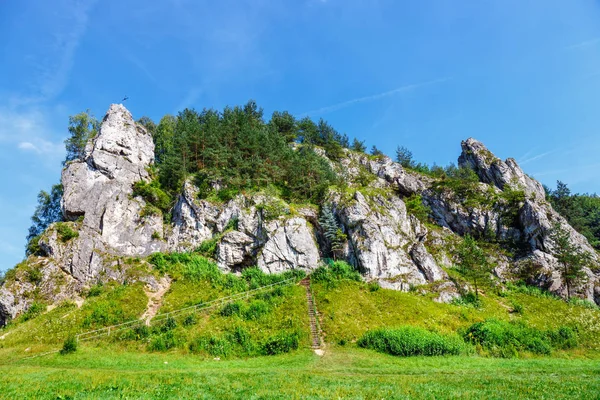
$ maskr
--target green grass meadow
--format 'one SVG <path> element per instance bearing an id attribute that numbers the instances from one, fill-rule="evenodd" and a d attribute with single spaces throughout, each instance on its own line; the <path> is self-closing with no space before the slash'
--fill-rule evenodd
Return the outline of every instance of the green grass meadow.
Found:
<path id="1" fill-rule="evenodd" d="M 208 310 L 185 314 L 152 326 L 127 329 L 89 342 L 81 342 L 74 354 L 57 354 L 66 338 L 76 333 L 139 318 L 148 303 L 141 284 L 109 285 L 94 289 L 81 307 L 69 302 L 16 320 L 0 331 L 0 398 L 5 399 L 330 399 L 439 399 L 456 398 L 479 399 L 600 399 L 600 310 L 585 303 L 569 304 L 537 290 L 513 287 L 502 292 L 485 287 L 478 305 L 434 303 L 432 294 L 386 290 L 351 279 L 329 276 L 325 270 L 312 284 L 325 341 L 325 355 L 319 356 L 310 350 L 310 334 L 305 289 L 298 285 L 275 288 Z M 192 260 L 193 270 L 177 261 L 166 266 L 174 280 L 164 298 L 159 314 L 260 286 L 280 278 L 264 276 L 255 270 L 242 277 L 222 276 L 203 260 Z M 464 342 L 463 336 L 475 324 L 482 324 L 478 332 L 494 340 L 510 340 L 506 347 Z M 433 354 L 462 354 L 449 356 L 394 356 L 387 353 L 403 354 L 416 344 L 429 351 L 428 342 L 448 349 Z M 557 334 L 566 329 L 577 337 L 567 347 L 556 346 Z M 529 342 L 544 348 L 543 355 L 518 344 L 522 334 Z M 410 340 L 395 342 L 404 332 L 410 333 Z"/>
<path id="2" fill-rule="evenodd" d="M 109 347 L 84 346 L 77 353 L 65 356 L 55 355 L 0 365 L 0 398 L 15 399 L 169 399 L 192 398 L 217 399 L 441 399 L 457 398 L 478 399 L 595 399 L 600 398 L 600 364 L 599 360 L 555 358 L 521 359 L 503 359 L 480 357 L 396 357 L 356 348 L 332 347 L 321 357 L 308 350 L 299 350 L 286 355 L 215 361 L 177 353 L 151 354 L 116 351 Z"/>

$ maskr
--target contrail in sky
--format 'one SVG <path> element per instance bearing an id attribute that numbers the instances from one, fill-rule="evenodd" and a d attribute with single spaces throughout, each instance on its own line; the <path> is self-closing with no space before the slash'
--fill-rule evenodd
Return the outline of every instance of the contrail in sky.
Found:
<path id="1" fill-rule="evenodd" d="M 451 80 L 453 78 L 446 77 L 420 83 L 407 85 L 381 93 L 363 97 L 356 98 L 333 105 L 328 106 L 302 113 L 297 116 L 299 117 L 303 117 L 316 114 L 323 114 L 335 111 L 360 103 L 370 102 L 394 95 L 398 93 L 404 92 L 416 89 L 421 87 L 433 85 Z"/>

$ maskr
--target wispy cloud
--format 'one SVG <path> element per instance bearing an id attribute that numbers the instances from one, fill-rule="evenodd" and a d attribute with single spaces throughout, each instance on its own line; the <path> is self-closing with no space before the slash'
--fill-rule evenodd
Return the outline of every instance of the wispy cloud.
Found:
<path id="1" fill-rule="evenodd" d="M 540 177 L 550 175 L 554 175 L 567 172 L 580 172 L 589 171 L 593 169 L 600 167 L 600 163 L 594 163 L 590 164 L 583 165 L 567 168 L 551 170 L 542 171 L 534 173 L 533 172 L 533 176 Z"/>
<path id="2" fill-rule="evenodd" d="M 194 87 L 189 90 L 185 96 L 179 103 L 176 108 L 174 112 L 176 113 L 186 108 L 193 107 L 202 94 L 202 89 L 198 87 Z"/>
<path id="3" fill-rule="evenodd" d="M 5 143 L 14 146 L 20 150 L 42 156 L 50 163 L 58 163 L 64 154 L 64 146 L 61 138 L 56 141 L 52 138 L 63 136 L 53 130 L 52 126 L 52 122 L 48 115 L 52 114 L 52 111 L 42 107 L 34 106 L 29 106 L 24 110 L 13 110 L 6 108 L 0 107 L 0 143 Z"/>
<path id="4" fill-rule="evenodd" d="M 589 39 L 581 42 L 566 46 L 565 49 L 579 49 L 600 44 L 600 37 L 596 37 L 596 38 Z"/>
<path id="5" fill-rule="evenodd" d="M 329 113 L 361 103 L 371 102 L 401 93 L 411 91 L 422 87 L 429 86 L 449 81 L 453 78 L 446 77 L 424 82 L 402 86 L 391 90 L 376 94 L 352 99 L 332 105 L 309 111 L 296 115 L 299 117 L 303 117 L 313 115 L 317 115 Z"/>
<path id="6" fill-rule="evenodd" d="M 540 159 L 544 157 L 557 151 L 557 149 L 554 150 L 552 150 L 541 153 L 531 156 L 529 155 L 533 152 L 531 151 L 526 153 L 518 162 L 518 164 L 522 166 L 526 164 Z"/>
<path id="7" fill-rule="evenodd" d="M 53 99 L 63 91 L 69 80 L 69 76 L 73 66 L 75 53 L 87 28 L 90 12 L 97 0 L 71 1 L 66 2 L 56 13 L 60 16 L 55 19 L 54 24 L 47 33 L 46 41 L 41 41 L 35 54 L 30 57 L 30 62 L 35 69 L 30 81 L 25 83 L 29 88 L 29 92 L 11 96 L 10 101 L 12 106 L 17 106 L 45 102 Z"/>
<path id="8" fill-rule="evenodd" d="M 141 71 L 148 79 L 150 81 L 155 84 L 157 83 L 157 79 L 156 78 L 150 71 L 144 62 L 131 54 L 126 54 L 125 57 L 127 59 Z"/>

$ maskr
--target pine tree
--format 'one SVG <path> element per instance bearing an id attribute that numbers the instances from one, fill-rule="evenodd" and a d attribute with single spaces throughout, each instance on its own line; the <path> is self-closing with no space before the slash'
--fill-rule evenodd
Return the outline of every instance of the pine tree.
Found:
<path id="1" fill-rule="evenodd" d="M 366 147 L 364 143 L 364 141 L 360 141 L 356 138 L 354 138 L 351 148 L 354 151 L 365 153 L 366 151 Z"/>
<path id="2" fill-rule="evenodd" d="M 561 267 L 560 273 L 562 278 L 566 285 L 567 291 L 567 299 L 571 298 L 571 289 L 578 284 L 584 283 L 587 278 L 584 270 L 591 262 L 590 254 L 582 250 L 577 246 L 573 244 L 570 238 L 570 233 L 560 225 L 557 221 L 553 226 L 549 236 L 555 244 L 554 255 Z"/>
<path id="3" fill-rule="evenodd" d="M 373 145 L 370 152 L 372 154 L 370 155 L 378 156 L 382 156 L 383 154 L 384 153 L 380 150 L 374 145 Z"/>
<path id="4" fill-rule="evenodd" d="M 403 146 L 398 146 L 396 150 L 396 161 L 402 165 L 403 167 L 408 168 L 413 167 L 414 162 L 412 156 L 413 158 L 412 152 L 405 147 Z"/>
<path id="5" fill-rule="evenodd" d="M 467 234 L 458 248 L 458 254 L 460 261 L 460 266 L 462 273 L 473 281 L 476 297 L 478 300 L 478 292 L 479 284 L 484 280 L 488 278 L 491 271 L 491 267 L 487 260 L 484 252 L 477 244 L 474 238 Z"/>
<path id="6" fill-rule="evenodd" d="M 325 203 L 322 208 L 319 221 L 328 245 L 330 252 L 334 259 L 336 259 L 343 249 L 347 237 L 343 232 L 335 217 L 330 205 Z"/>

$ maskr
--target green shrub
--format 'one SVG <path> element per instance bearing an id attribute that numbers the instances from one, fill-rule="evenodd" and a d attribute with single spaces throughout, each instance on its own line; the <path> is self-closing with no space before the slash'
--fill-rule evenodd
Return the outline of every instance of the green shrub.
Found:
<path id="1" fill-rule="evenodd" d="M 375 292 L 379 290 L 381 288 L 378 282 L 377 281 L 373 281 L 373 282 L 368 283 L 367 287 L 370 292 Z"/>
<path id="2" fill-rule="evenodd" d="M 165 320 L 162 321 L 153 328 L 158 331 L 164 333 L 168 332 L 176 328 L 177 324 L 176 320 L 172 316 L 168 316 Z"/>
<path id="3" fill-rule="evenodd" d="M 427 356 L 458 355 L 466 351 L 466 347 L 463 341 L 457 336 L 453 336 L 443 335 L 420 328 L 410 326 L 407 326 L 396 329 L 383 328 L 366 332 L 359 340 L 357 344 L 361 347 L 366 348 L 393 355 L 405 357 L 410 356 Z"/>
<path id="4" fill-rule="evenodd" d="M 563 326 L 554 331 L 549 331 L 547 334 L 553 346 L 558 349 L 569 349 L 574 348 L 578 346 L 578 342 L 577 333 L 570 327 Z"/>
<path id="5" fill-rule="evenodd" d="M 505 357 L 509 349 L 508 354 L 514 354 L 513 348 L 516 352 L 527 351 L 536 354 L 549 355 L 554 348 L 572 348 L 577 346 L 577 340 L 575 332 L 570 328 L 566 327 L 562 327 L 555 331 L 544 331 L 528 326 L 521 322 L 508 322 L 491 319 L 471 325 L 464 334 L 465 341 L 478 345 L 489 351 L 491 355 Z"/>
<path id="6" fill-rule="evenodd" d="M 261 300 L 253 300 L 249 305 L 244 311 L 243 315 L 244 319 L 249 320 L 257 320 L 270 312 L 270 307 L 265 301 Z"/>
<path id="7" fill-rule="evenodd" d="M 228 333 L 231 342 L 238 344 L 242 348 L 245 353 L 249 355 L 253 353 L 256 347 L 255 343 L 253 342 L 248 330 L 241 326 L 236 326 L 232 331 Z"/>
<path id="8" fill-rule="evenodd" d="M 76 352 L 77 350 L 78 345 L 77 340 L 74 336 L 70 336 L 64 341 L 62 349 L 61 349 L 59 354 L 64 355 Z"/>
<path id="9" fill-rule="evenodd" d="M 125 317 L 123 310 L 120 303 L 114 300 L 103 300 L 88 306 L 88 310 L 92 310 L 83 318 L 82 325 L 85 329 L 96 325 L 103 326 L 114 325 L 123 321 Z"/>
<path id="10" fill-rule="evenodd" d="M 142 208 L 142 209 L 140 213 L 140 217 L 143 218 L 154 216 L 160 216 L 162 215 L 162 211 L 157 207 L 149 203 Z"/>
<path id="11" fill-rule="evenodd" d="M 469 292 L 464 294 L 459 297 L 455 298 L 451 301 L 451 304 L 461 306 L 466 306 L 476 308 L 480 308 L 481 306 L 481 302 L 479 298 L 473 292 Z"/>
<path id="12" fill-rule="evenodd" d="M 568 304 L 578 306 L 590 309 L 598 310 L 600 308 L 596 304 L 588 300 L 579 298 L 577 297 L 572 297 L 568 300 Z"/>
<path id="13" fill-rule="evenodd" d="M 361 281 L 362 278 L 359 272 L 346 262 L 342 261 L 330 261 L 327 266 L 321 266 L 314 270 L 311 276 L 311 281 L 316 282 L 323 283 L 330 287 L 336 286 L 339 281 L 344 280 Z"/>
<path id="14" fill-rule="evenodd" d="M 189 346 L 189 350 L 194 353 L 199 353 L 204 351 L 212 356 L 217 357 L 226 357 L 233 353 L 233 347 L 232 343 L 225 338 L 217 336 L 212 335 L 210 336 L 202 336 L 195 338 Z"/>
<path id="15" fill-rule="evenodd" d="M 28 270 L 26 271 L 25 276 L 26 280 L 31 283 L 37 285 L 38 285 L 42 282 L 43 276 L 42 271 L 38 268 L 35 266 L 30 266 Z"/>
<path id="16" fill-rule="evenodd" d="M 68 241 L 79 236 L 79 233 L 71 228 L 68 224 L 68 223 L 63 222 L 59 222 L 55 224 L 56 230 L 59 236 L 59 238 L 63 243 Z"/>
<path id="17" fill-rule="evenodd" d="M 518 302 L 513 300 L 511 303 L 512 307 L 512 311 L 515 313 L 522 314 L 524 310 L 523 305 Z"/>
<path id="18" fill-rule="evenodd" d="M 219 312 L 221 316 L 223 316 L 227 317 L 237 315 L 237 316 L 241 316 L 243 308 L 243 303 L 242 303 L 238 301 L 234 302 L 228 303 L 221 308 L 220 312 Z"/>
<path id="19" fill-rule="evenodd" d="M 27 321 L 34 318 L 42 313 L 46 311 L 47 307 L 43 303 L 33 302 L 27 310 L 23 313 L 21 317 L 22 321 Z"/>
<path id="20" fill-rule="evenodd" d="M 170 208 L 171 200 L 170 196 L 162 190 L 158 181 L 155 180 L 149 183 L 142 181 L 134 182 L 132 197 L 142 197 L 146 203 L 152 205 L 162 212 L 166 212 Z"/>
<path id="21" fill-rule="evenodd" d="M 266 355 L 275 355 L 289 352 L 298 348 L 299 342 L 299 335 L 295 332 L 281 332 L 268 338 L 265 342 L 262 347 L 263 353 Z"/>
<path id="22" fill-rule="evenodd" d="M 239 194 L 239 189 L 235 188 L 225 188 L 217 191 L 216 195 L 217 195 L 218 199 L 225 203 L 226 202 L 228 202 L 234 198 Z"/>
<path id="23" fill-rule="evenodd" d="M 151 351 L 166 351 L 173 348 L 178 347 L 183 344 L 183 340 L 179 337 L 171 330 L 168 331 L 153 337 L 148 345 L 148 349 Z"/>
<path id="24" fill-rule="evenodd" d="M 184 319 L 182 323 L 182 325 L 188 327 L 196 324 L 197 323 L 197 319 L 195 314 L 188 314 Z"/>
<path id="25" fill-rule="evenodd" d="M 104 287 L 102 283 L 98 283 L 94 285 L 88 290 L 87 295 L 88 298 L 98 296 L 102 294 L 104 290 Z"/>
<path id="26" fill-rule="evenodd" d="M 46 254 L 45 253 L 42 249 L 39 244 L 39 241 L 42 235 L 40 234 L 30 239 L 27 244 L 26 249 L 26 255 L 44 256 Z"/>
<path id="27" fill-rule="evenodd" d="M 222 237 L 218 236 L 213 238 L 203 241 L 200 245 L 196 250 L 196 252 L 206 257 L 213 258 L 215 257 L 217 246 L 221 238 Z"/>
<path id="28" fill-rule="evenodd" d="M 431 213 L 431 209 L 423 203 L 421 195 L 414 194 L 404 200 L 406 207 L 408 213 L 414 215 L 418 219 L 423 222 L 427 221 Z"/>

